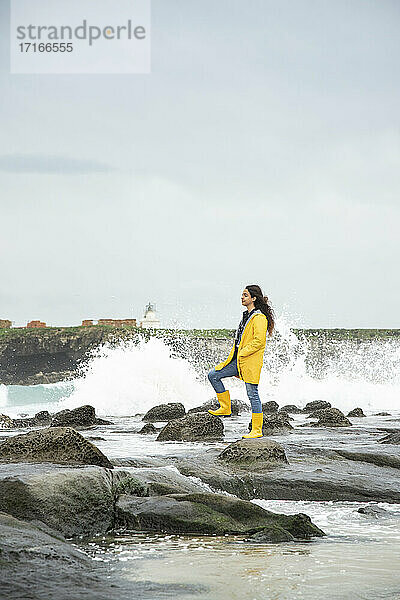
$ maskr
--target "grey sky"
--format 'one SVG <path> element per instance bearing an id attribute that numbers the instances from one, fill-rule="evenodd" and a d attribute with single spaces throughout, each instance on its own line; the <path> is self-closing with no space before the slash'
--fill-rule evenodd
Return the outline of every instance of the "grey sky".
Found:
<path id="1" fill-rule="evenodd" d="M 235 326 L 241 313 L 240 296 L 244 284 L 259 283 L 270 297 L 278 313 L 287 313 L 291 324 L 315 327 L 400 327 L 399 233 L 400 215 L 400 77 L 400 2 L 385 0 L 249 0 L 245 3 L 238 0 L 152 0 L 152 74 L 144 75 L 9 75 L 8 2 L 0 0 L 0 210 L 0 318 L 9 318 L 20 324 L 37 317 L 51 324 L 77 324 L 84 318 L 141 316 L 146 301 L 155 301 L 164 325 L 178 320 L 185 326 Z"/>

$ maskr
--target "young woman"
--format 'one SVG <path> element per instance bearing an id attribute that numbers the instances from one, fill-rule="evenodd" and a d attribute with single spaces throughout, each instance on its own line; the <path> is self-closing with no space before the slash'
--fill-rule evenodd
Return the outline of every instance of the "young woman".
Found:
<path id="1" fill-rule="evenodd" d="M 208 410 L 211 414 L 219 416 L 231 416 L 231 401 L 229 391 L 225 389 L 221 379 L 228 377 L 236 376 L 245 382 L 247 394 L 252 408 L 252 428 L 250 433 L 242 436 L 244 438 L 257 438 L 262 436 L 263 413 L 258 391 L 258 386 L 263 360 L 267 330 L 271 337 L 274 327 L 274 313 L 268 302 L 268 297 L 264 296 L 259 285 L 248 285 L 242 292 L 242 305 L 246 307 L 241 321 L 237 330 L 233 346 L 227 359 L 219 364 L 208 373 L 209 380 L 217 394 L 220 408 L 216 410 Z"/>

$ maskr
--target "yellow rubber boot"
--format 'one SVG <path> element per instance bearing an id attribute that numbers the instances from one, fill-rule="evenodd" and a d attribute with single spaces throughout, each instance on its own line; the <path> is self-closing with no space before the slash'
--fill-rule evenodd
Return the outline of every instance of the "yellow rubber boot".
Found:
<path id="1" fill-rule="evenodd" d="M 209 413 L 216 416 L 231 416 L 231 403 L 230 394 L 228 390 L 224 391 L 226 392 L 221 393 L 217 393 L 217 397 L 220 405 L 220 408 L 216 410 L 208 410 Z"/>
<path id="2" fill-rule="evenodd" d="M 263 421 L 263 414 L 262 412 L 260 413 L 252 413 L 252 428 L 250 432 L 250 433 L 243 435 L 242 438 L 250 439 L 253 438 L 258 438 L 263 437 L 262 429 Z"/>

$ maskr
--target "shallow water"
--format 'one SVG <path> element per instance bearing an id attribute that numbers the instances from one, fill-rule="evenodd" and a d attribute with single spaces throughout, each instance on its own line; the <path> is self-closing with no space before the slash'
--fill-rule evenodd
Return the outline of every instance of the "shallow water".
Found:
<path id="1" fill-rule="evenodd" d="M 400 580 L 398 572 L 400 561 L 400 506 L 378 504 L 385 512 L 383 517 L 378 518 L 359 514 L 356 509 L 366 504 L 352 503 L 261 501 L 256 503 L 270 510 L 288 513 L 303 511 L 309 514 L 317 525 L 323 527 L 328 536 L 324 539 L 306 543 L 262 544 L 250 544 L 242 538 L 133 534 L 124 534 L 111 541 L 93 542 L 87 550 L 97 559 L 112 563 L 114 571 L 124 578 L 135 582 L 151 580 L 161 584 L 194 584 L 205 588 L 194 595 L 203 600 L 213 600 L 226 598 L 253 600 L 278 600 L 334 598 L 338 600 L 400 598 Z M 192 598 L 194 593 L 184 594 L 180 598 Z"/>

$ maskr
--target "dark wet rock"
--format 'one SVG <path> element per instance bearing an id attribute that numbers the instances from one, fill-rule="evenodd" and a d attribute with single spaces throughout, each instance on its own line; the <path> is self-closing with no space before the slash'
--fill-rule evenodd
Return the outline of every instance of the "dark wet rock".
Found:
<path id="1" fill-rule="evenodd" d="M 391 414 L 387 412 L 384 411 L 382 412 L 377 413 L 373 416 L 391 416 Z"/>
<path id="2" fill-rule="evenodd" d="M 39 423 L 44 423 L 46 424 L 50 422 L 52 417 L 48 411 L 44 410 L 45 411 L 41 411 L 35 414 L 34 419 Z"/>
<path id="3" fill-rule="evenodd" d="M 100 578 L 101 566 L 95 565 L 91 559 L 72 545 L 68 543 L 58 534 L 46 529 L 44 525 L 39 523 L 35 524 L 24 522 L 4 513 L 0 513 L 0 552 L 1 560 L 0 579 L 1 597 L 11 599 L 21 599 L 37 600 L 45 598 L 55 598 L 62 600 L 87 597 L 95 600 L 106 597 L 115 597 L 113 591 L 111 582 L 106 580 L 106 572 Z M 64 585 L 67 580 L 69 585 Z"/>
<path id="4" fill-rule="evenodd" d="M 116 489 L 121 490 L 128 487 L 134 490 L 128 495 L 149 496 L 153 496 L 166 495 L 176 493 L 195 493 L 204 491 L 204 484 L 193 481 L 184 476 L 175 470 L 172 470 L 168 467 L 147 468 L 136 468 L 128 473 L 124 468 L 122 472 L 124 477 L 132 478 L 135 481 L 133 487 L 129 482 L 122 478 L 122 484 Z M 141 493 L 135 494 L 136 485 L 139 485 L 142 489 Z M 129 494 L 127 491 L 121 493 Z"/>
<path id="5" fill-rule="evenodd" d="M 400 457 L 396 456 L 392 456 L 387 454 L 382 454 L 370 452 L 354 452 L 341 449 L 336 449 L 335 452 L 339 455 L 349 460 L 361 462 L 365 462 L 373 464 L 378 466 L 389 467 L 397 469 L 400 469 Z"/>
<path id="6" fill-rule="evenodd" d="M 111 421 L 96 417 L 94 425 L 112 425 L 115 423 L 111 422 Z"/>
<path id="7" fill-rule="evenodd" d="M 3 414 L 0 414 L 0 429 L 10 429 L 14 427 L 14 420 L 8 416 Z"/>
<path id="8" fill-rule="evenodd" d="M 153 425 L 155 424 L 148 422 L 150 423 L 147 423 L 140 429 L 138 433 L 141 434 L 153 434 L 160 430 Z"/>
<path id="9" fill-rule="evenodd" d="M 247 539 L 246 542 L 263 543 L 279 543 L 286 542 L 295 541 L 294 536 L 286 530 L 280 527 L 271 525 L 266 527 L 258 533 L 254 534 Z"/>
<path id="10" fill-rule="evenodd" d="M 223 438 L 224 426 L 220 418 L 208 413 L 194 413 L 186 416 L 180 419 L 169 421 L 167 425 L 162 429 L 157 438 L 157 441 L 198 441 L 217 440 Z"/>
<path id="11" fill-rule="evenodd" d="M 285 416 L 289 421 L 293 421 L 295 420 L 286 410 L 280 409 L 277 414 L 280 415 L 285 415 Z"/>
<path id="12" fill-rule="evenodd" d="M 247 500 L 258 498 L 270 500 L 284 500 L 378 502 L 400 503 L 400 495 L 398 470 L 391 467 L 381 466 L 362 461 L 345 460 L 334 451 L 320 446 L 310 447 L 300 441 L 293 443 L 289 437 L 285 450 L 289 463 L 278 464 L 273 468 L 252 467 L 242 464 L 218 460 L 218 448 L 208 448 L 207 454 L 176 457 L 175 464 L 183 475 L 199 478 L 214 490 L 220 490 Z M 333 430 L 330 435 L 338 435 Z M 343 434 L 337 437 L 343 440 Z"/>
<path id="13" fill-rule="evenodd" d="M 282 407 L 281 410 L 290 414 L 298 414 L 303 413 L 303 410 L 299 408 L 295 405 L 286 405 Z"/>
<path id="14" fill-rule="evenodd" d="M 357 417 L 355 418 L 362 417 L 366 417 L 366 416 L 363 411 L 362 408 L 357 407 L 350 411 L 347 415 L 347 417 Z"/>
<path id="15" fill-rule="evenodd" d="M 397 432 L 390 433 L 386 436 L 380 439 L 379 442 L 383 444 L 392 444 L 399 445 L 400 443 L 400 432 L 396 431 Z"/>
<path id="16" fill-rule="evenodd" d="M 260 543 L 277 543 L 298 540 L 308 540 L 317 535 L 313 533 L 313 528 L 314 526 L 309 516 L 302 513 L 291 516 L 290 527 L 285 528 L 277 524 L 268 526 L 261 531 L 251 536 L 248 540 L 249 541 Z"/>
<path id="17" fill-rule="evenodd" d="M 264 414 L 268 414 L 277 413 L 278 409 L 279 409 L 279 405 L 277 402 L 273 401 L 269 401 L 267 402 L 262 404 L 262 411 Z"/>
<path id="18" fill-rule="evenodd" d="M 123 496 L 117 500 L 117 524 L 121 527 L 143 531 L 154 531 L 183 534 L 188 533 L 213 534 L 219 535 L 230 534 L 254 534 L 270 526 L 287 531 L 296 539 L 301 539 L 324 536 L 324 532 L 314 525 L 310 519 L 306 520 L 299 527 L 298 520 L 299 515 L 290 516 L 272 513 L 254 504 L 239 499 L 212 493 L 200 493 L 196 494 L 176 494 L 165 496 L 149 498 L 136 498 Z"/>
<path id="19" fill-rule="evenodd" d="M 286 433 L 294 429 L 290 422 L 288 414 L 284 412 L 280 412 L 278 413 L 268 414 L 264 414 L 263 419 L 263 424 L 262 431 L 264 436 L 281 435 Z M 250 432 L 251 428 L 251 421 L 248 427 Z"/>
<path id="20" fill-rule="evenodd" d="M 129 474 L 126 474 L 126 476 L 121 477 L 117 482 L 114 488 L 114 492 L 116 496 L 125 495 L 131 495 L 137 497 L 145 497 L 149 496 L 149 490 L 147 485 L 139 478 Z"/>
<path id="21" fill-rule="evenodd" d="M 0 510 L 24 520 L 33 521 L 40 521 L 67 537 L 82 535 L 93 535 L 106 532 L 113 527 L 115 495 L 113 489 L 113 476 L 111 470 L 91 466 L 79 468 L 63 467 L 50 464 L 14 464 L 0 465 Z"/>
<path id="22" fill-rule="evenodd" d="M 317 411 L 317 415 L 318 421 L 315 423 L 311 423 L 310 426 L 315 427 L 345 427 L 352 426 L 352 424 L 339 409 L 335 408 L 330 408 L 326 409 L 322 409 Z"/>
<path id="23" fill-rule="evenodd" d="M 288 463 L 284 449 L 281 445 L 274 441 L 264 438 L 256 438 L 254 439 L 245 439 L 234 442 L 227 447 L 218 455 L 218 459 L 223 461 L 251 469 L 268 468 L 283 464 Z"/>
<path id="24" fill-rule="evenodd" d="M 231 402 L 231 412 L 233 416 L 238 416 L 243 412 L 247 412 L 251 411 L 250 405 L 240 400 L 232 399 Z M 188 414 L 192 414 L 202 412 L 206 412 L 209 410 L 215 410 L 219 408 L 219 404 L 216 399 L 212 399 L 199 406 L 188 410 Z"/>
<path id="25" fill-rule="evenodd" d="M 368 505 L 364 507 L 360 507 L 357 512 L 364 515 L 371 516 L 376 518 L 389 515 L 388 511 L 378 506 L 374 505 Z"/>
<path id="26" fill-rule="evenodd" d="M 53 415 L 50 427 L 90 427 L 96 424 L 95 408 L 89 405 L 85 405 L 71 410 L 64 410 Z"/>
<path id="27" fill-rule="evenodd" d="M 144 416 L 142 420 L 151 422 L 164 421 L 169 421 L 174 419 L 178 419 L 184 416 L 186 413 L 185 409 L 182 403 L 170 403 L 166 404 L 163 404 L 152 407 Z"/>
<path id="28" fill-rule="evenodd" d="M 303 413 L 311 413 L 316 410 L 322 409 L 326 409 L 331 408 L 331 403 L 326 401 L 320 400 L 315 400 L 317 401 L 312 401 L 306 404 L 306 405 L 303 410 Z"/>
<path id="29" fill-rule="evenodd" d="M 319 419 L 320 415 L 324 415 L 327 409 L 318 409 L 312 412 L 307 415 L 307 419 Z"/>
<path id="30" fill-rule="evenodd" d="M 9 438 L 0 445 L 0 462 L 33 462 L 37 463 L 46 462 L 65 464 L 76 464 L 80 465 L 87 464 L 113 468 L 113 466 L 104 454 L 94 445 L 73 428 L 58 427 L 37 430 L 24 434 L 20 434 Z"/>

